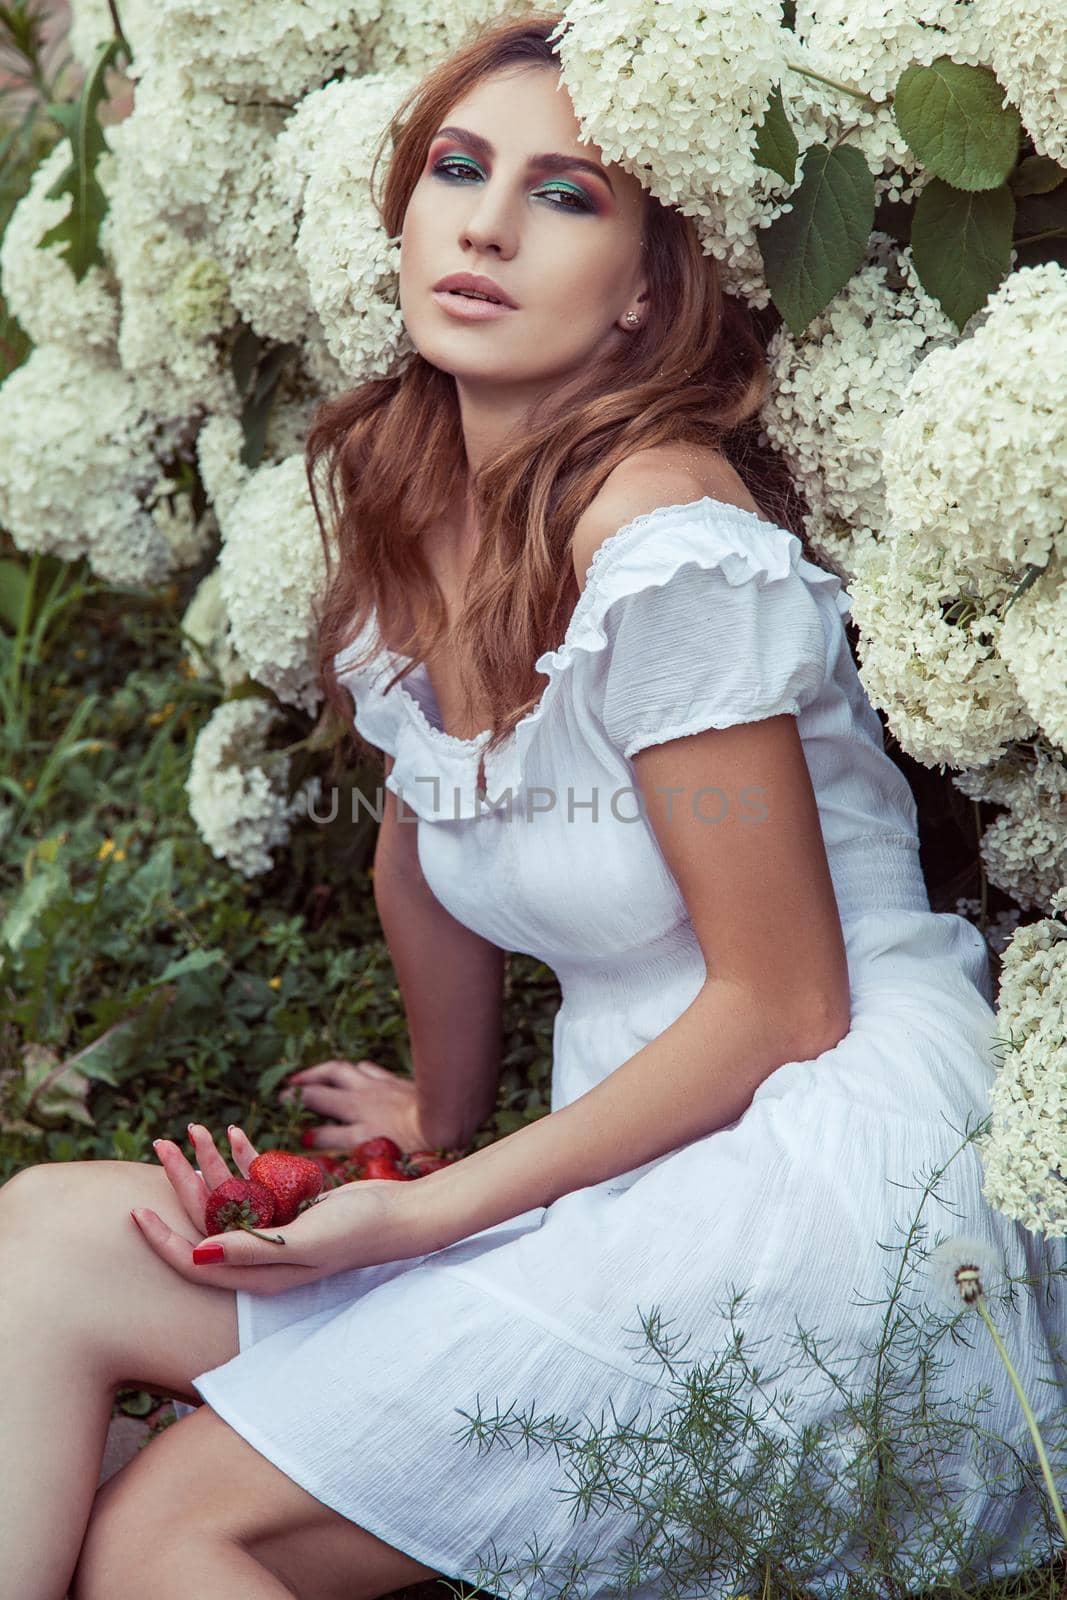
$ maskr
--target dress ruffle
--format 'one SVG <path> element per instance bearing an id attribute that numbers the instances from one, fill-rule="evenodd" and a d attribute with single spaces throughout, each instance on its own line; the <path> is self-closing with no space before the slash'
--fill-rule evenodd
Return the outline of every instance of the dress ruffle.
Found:
<path id="1" fill-rule="evenodd" d="M 796 573 L 813 588 L 823 588 L 843 617 L 852 605 L 839 577 L 807 560 L 798 535 L 745 509 L 705 496 L 700 500 L 661 507 L 637 517 L 604 540 L 595 553 L 561 646 L 540 655 L 534 669 L 549 678 L 538 704 L 517 723 L 504 745 L 484 758 L 485 793 L 479 794 L 479 773 L 490 729 L 465 740 L 449 734 L 429 720 L 423 701 L 430 684 L 421 664 L 391 690 L 382 688 L 411 658 L 383 648 L 365 668 L 345 668 L 345 662 L 367 646 L 367 630 L 334 658 L 338 678 L 354 693 L 356 727 L 372 744 L 394 756 L 394 766 L 384 784 L 425 821 L 456 821 L 488 816 L 519 794 L 531 747 L 568 674 L 609 646 L 606 618 L 616 603 L 645 589 L 665 585 L 686 565 L 719 570 L 733 588 L 752 581 L 761 587 Z M 442 804 L 442 794 L 451 796 L 452 805 Z"/>

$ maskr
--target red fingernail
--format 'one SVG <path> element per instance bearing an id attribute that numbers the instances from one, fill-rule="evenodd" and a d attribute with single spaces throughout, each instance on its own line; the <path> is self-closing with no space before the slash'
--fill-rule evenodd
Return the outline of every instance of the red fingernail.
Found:
<path id="1" fill-rule="evenodd" d="M 302 1132 L 300 1138 L 301 1145 L 305 1148 L 313 1148 L 315 1144 L 314 1130 L 308 1129 Z"/>
<path id="2" fill-rule="evenodd" d="M 221 1244 L 210 1243 L 194 1247 L 193 1254 L 193 1262 L 197 1265 L 212 1264 L 224 1260 L 224 1248 Z"/>

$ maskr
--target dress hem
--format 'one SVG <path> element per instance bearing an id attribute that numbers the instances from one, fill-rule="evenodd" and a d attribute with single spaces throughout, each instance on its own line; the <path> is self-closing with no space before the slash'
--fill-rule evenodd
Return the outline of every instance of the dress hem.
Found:
<path id="1" fill-rule="evenodd" d="M 385 1527 L 376 1512 L 371 1512 L 369 1521 L 361 1514 L 358 1520 L 343 1510 L 325 1493 L 313 1486 L 314 1475 L 302 1464 L 296 1464 L 262 1432 L 258 1426 L 231 1409 L 226 1401 L 220 1405 L 210 1392 L 213 1387 L 209 1376 L 206 1383 L 199 1379 L 194 1380 L 194 1385 L 219 1417 L 274 1466 L 318 1501 L 351 1523 L 378 1537 L 398 1551 L 432 1568 L 443 1576 L 466 1583 L 475 1588 L 480 1587 L 475 1577 L 467 1575 L 469 1569 L 455 1569 L 448 1565 L 442 1566 L 440 1558 L 420 1541 L 405 1534 L 398 1536 L 391 1528 Z M 502 1600 L 510 1600 L 506 1593 Z"/>

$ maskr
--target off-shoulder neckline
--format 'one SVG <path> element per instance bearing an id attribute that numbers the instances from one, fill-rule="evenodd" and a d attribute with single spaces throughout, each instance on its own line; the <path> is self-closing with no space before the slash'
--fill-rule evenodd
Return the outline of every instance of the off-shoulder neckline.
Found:
<path id="1" fill-rule="evenodd" d="M 664 505 L 637 515 L 604 539 L 595 551 L 586 572 L 584 584 L 568 623 L 563 640 L 556 650 L 544 653 L 557 656 L 564 652 L 594 599 L 599 569 L 624 539 L 643 527 L 672 513 L 697 511 L 703 508 L 728 514 L 749 524 L 784 535 L 790 540 L 800 543 L 796 534 L 771 520 L 736 504 L 705 495 L 695 500 Z M 485 729 L 467 739 L 457 736 L 431 722 L 417 698 L 406 688 L 406 680 L 402 679 L 395 687 L 395 692 L 401 695 L 421 729 L 430 739 L 456 751 L 478 752 L 489 739 L 493 730 Z M 511 744 L 520 728 L 540 717 L 550 684 L 546 684 L 545 689 L 535 706 L 526 713 L 509 733 L 507 742 Z M 405 664 L 414 658 L 384 646 L 383 654 Z M 420 670 L 436 706 L 437 700 L 424 663 L 419 663 L 415 670 Z"/>

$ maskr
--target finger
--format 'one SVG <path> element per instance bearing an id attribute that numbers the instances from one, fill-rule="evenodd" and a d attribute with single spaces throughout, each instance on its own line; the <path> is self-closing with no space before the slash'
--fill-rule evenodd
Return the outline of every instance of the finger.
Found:
<path id="1" fill-rule="evenodd" d="M 320 1124 L 303 1130 L 300 1135 L 301 1144 L 306 1148 L 348 1151 L 364 1139 L 371 1136 L 369 1126 L 364 1124 Z"/>
<path id="2" fill-rule="evenodd" d="M 209 1240 L 185 1238 L 149 1208 L 139 1208 L 130 1214 L 147 1244 L 176 1271 L 190 1282 L 234 1290 L 238 1288 L 269 1294 L 307 1283 L 316 1270 L 310 1263 L 281 1258 L 288 1246 L 269 1244 L 241 1231 L 212 1236 Z M 217 1264 L 199 1265 L 194 1260 L 194 1251 L 206 1243 L 221 1245 L 225 1253 L 224 1260 Z M 265 1251 L 275 1251 L 276 1255 L 268 1259 L 255 1256 L 246 1246 L 258 1246 Z"/>
<path id="3" fill-rule="evenodd" d="M 396 1074 L 370 1060 L 362 1059 L 354 1065 L 371 1076 L 382 1078 L 394 1078 Z"/>
<path id="4" fill-rule="evenodd" d="M 329 1087 L 317 1084 L 303 1085 L 303 1103 L 306 1108 L 323 1115 L 338 1117 L 351 1110 L 350 1100 L 352 1093 L 352 1087 L 346 1089 Z"/>
<path id="5" fill-rule="evenodd" d="M 190 1222 L 202 1233 L 205 1226 L 205 1208 L 209 1190 L 200 1173 L 194 1170 L 177 1144 L 168 1139 L 158 1139 L 152 1142 L 154 1150 Z"/>
<path id="6" fill-rule="evenodd" d="M 343 1077 L 345 1070 L 351 1068 L 352 1062 L 330 1059 L 297 1071 L 289 1075 L 288 1083 L 306 1082 L 339 1082 Z"/>
<path id="7" fill-rule="evenodd" d="M 229 1168 L 217 1149 L 214 1140 L 206 1128 L 199 1124 L 190 1123 L 188 1129 L 190 1140 L 193 1146 L 199 1168 L 209 1189 L 213 1189 L 233 1176 Z"/>
<path id="8" fill-rule="evenodd" d="M 248 1179 L 251 1162 L 257 1158 L 258 1151 L 238 1125 L 230 1125 L 227 1131 L 234 1160 L 242 1175 Z"/>

